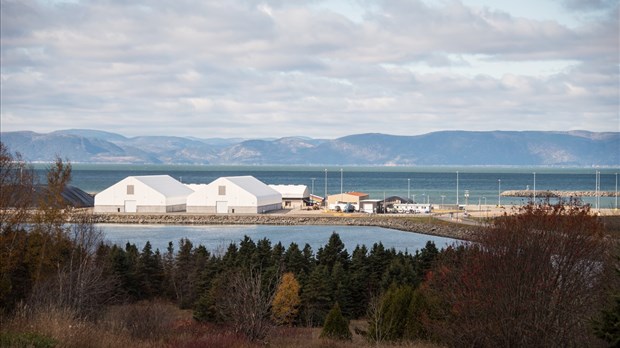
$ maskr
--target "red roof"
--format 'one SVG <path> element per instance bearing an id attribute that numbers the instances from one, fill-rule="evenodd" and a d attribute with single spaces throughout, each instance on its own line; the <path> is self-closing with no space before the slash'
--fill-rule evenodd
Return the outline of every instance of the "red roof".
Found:
<path id="1" fill-rule="evenodd" d="M 362 197 L 364 196 L 368 196 L 368 194 L 360 192 L 347 192 L 346 194 L 354 196 Z"/>

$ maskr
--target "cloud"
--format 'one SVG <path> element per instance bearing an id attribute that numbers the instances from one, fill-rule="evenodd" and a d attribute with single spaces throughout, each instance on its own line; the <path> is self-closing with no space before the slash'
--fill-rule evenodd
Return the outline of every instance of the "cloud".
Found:
<path id="1" fill-rule="evenodd" d="M 2 0 L 2 78 L 1 123 L 3 131 L 24 129 L 47 131 L 64 128 L 93 128 L 120 132 L 128 135 L 161 134 L 244 137 L 300 135 L 330 137 L 367 132 L 415 134 L 444 129 L 488 130 L 493 129 L 520 130 L 524 129 L 618 131 L 618 7 L 601 0 L 600 16 L 583 19 L 581 27 L 569 28 L 556 21 L 519 17 L 503 11 L 467 6 L 458 1 L 439 2 L 403 1 L 352 2 L 343 7 L 341 1 L 280 1 L 78 1 L 70 3 Z M 346 14 L 354 5 L 356 13 Z"/>

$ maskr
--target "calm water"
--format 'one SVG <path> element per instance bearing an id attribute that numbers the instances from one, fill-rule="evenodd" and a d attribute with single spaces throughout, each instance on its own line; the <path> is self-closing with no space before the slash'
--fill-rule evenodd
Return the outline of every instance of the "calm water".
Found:
<path id="1" fill-rule="evenodd" d="M 444 204 L 456 204 L 456 171 L 459 171 L 459 203 L 465 203 L 464 190 L 469 190 L 469 204 L 486 203 L 495 205 L 498 201 L 498 191 L 513 190 L 533 189 L 534 179 L 533 172 L 536 172 L 536 189 L 540 190 L 595 191 L 595 169 L 589 168 L 497 167 L 343 167 L 341 179 L 340 167 L 327 167 L 327 193 L 332 194 L 341 192 L 341 182 L 343 191 L 360 191 L 368 193 L 372 198 L 379 199 L 395 195 L 405 197 L 409 196 L 420 202 L 429 200 L 433 203 L 441 203 L 443 195 Z M 89 192 L 99 192 L 126 177 L 134 175 L 144 175 L 167 174 L 185 183 L 208 183 L 221 176 L 251 175 L 268 184 L 305 184 L 318 195 L 324 196 L 326 184 L 325 167 L 309 166 L 209 166 L 175 165 L 109 165 L 73 164 L 73 185 Z M 601 169 L 600 190 L 615 192 L 617 174 L 620 168 Z M 615 204 L 615 197 L 601 197 L 601 208 L 612 208 Z M 525 199 L 502 197 L 502 204 L 521 204 Z M 594 198 L 584 198 L 584 202 L 593 204 Z M 40 175 L 44 171 L 39 167 Z"/>
<path id="2" fill-rule="evenodd" d="M 439 249 L 457 241 L 453 239 L 426 235 L 376 227 L 340 226 L 281 226 L 259 225 L 219 225 L 215 226 L 161 225 L 100 224 L 96 226 L 102 229 L 107 241 L 123 246 L 127 242 L 133 243 L 141 250 L 148 239 L 155 250 L 157 248 L 163 253 L 171 240 L 175 246 L 175 251 L 178 251 L 178 241 L 182 238 L 187 238 L 196 246 L 200 243 L 213 252 L 224 252 L 231 242 L 238 243 L 247 235 L 255 241 L 264 238 L 269 239 L 274 246 L 279 241 L 286 248 L 293 242 L 297 243 L 301 249 L 306 243 L 310 244 L 314 252 L 326 244 L 333 231 L 338 233 L 348 251 L 352 252 L 356 245 L 365 245 L 370 249 L 374 243 L 381 242 L 387 248 L 394 248 L 399 251 L 408 251 L 412 253 L 424 247 L 427 241 L 432 240 Z"/>

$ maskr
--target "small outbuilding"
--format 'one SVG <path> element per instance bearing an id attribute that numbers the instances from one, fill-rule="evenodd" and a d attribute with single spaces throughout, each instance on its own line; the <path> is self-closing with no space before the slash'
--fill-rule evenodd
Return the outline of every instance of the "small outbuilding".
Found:
<path id="1" fill-rule="evenodd" d="M 94 212 L 116 212 L 133 213 L 140 212 L 157 213 L 178 212 L 185 211 L 186 207 L 187 197 L 194 191 L 185 185 L 168 175 L 153 175 L 149 176 L 131 176 L 124 179 L 94 196 Z"/>
<path id="2" fill-rule="evenodd" d="M 309 193 L 307 185 L 270 185 L 268 186 L 279 192 L 282 196 L 282 208 L 287 209 L 301 209 L 308 205 L 310 201 Z"/>
<path id="3" fill-rule="evenodd" d="M 253 214 L 266 212 L 281 209 L 282 205 L 282 195 L 277 191 L 252 176 L 235 176 L 233 177 L 221 177 L 206 185 L 201 185 L 194 187 L 195 191 L 187 197 L 187 212 L 194 213 L 240 214 Z"/>
<path id="4" fill-rule="evenodd" d="M 347 193 L 329 195 L 327 201 L 330 207 L 338 203 L 348 203 L 354 205 L 358 211 L 360 208 L 360 201 L 364 200 L 369 199 L 369 195 L 365 193 L 359 192 L 345 192 Z"/>

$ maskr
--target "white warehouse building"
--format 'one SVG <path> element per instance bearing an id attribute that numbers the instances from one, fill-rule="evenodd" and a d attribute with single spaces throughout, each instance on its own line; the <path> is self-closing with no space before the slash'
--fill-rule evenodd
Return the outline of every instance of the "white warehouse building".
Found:
<path id="1" fill-rule="evenodd" d="M 106 213 L 115 212 L 135 213 L 137 212 L 160 213 L 185 211 L 186 207 L 187 197 L 194 191 L 185 185 L 168 175 L 153 175 L 151 176 L 131 176 L 126 178 L 97 194 L 94 199 L 94 212 Z"/>
<path id="2" fill-rule="evenodd" d="M 306 185 L 270 185 L 268 186 L 279 192 L 282 196 L 282 207 L 285 209 L 302 209 L 310 199 L 309 195 L 310 196 L 308 188 Z"/>
<path id="3" fill-rule="evenodd" d="M 246 214 L 250 214 L 263 213 L 268 211 L 281 209 L 282 203 L 282 198 L 281 194 L 267 185 L 252 176 L 236 176 L 232 177 L 221 177 L 206 185 L 190 185 L 195 191 L 187 197 L 187 213 Z"/>

